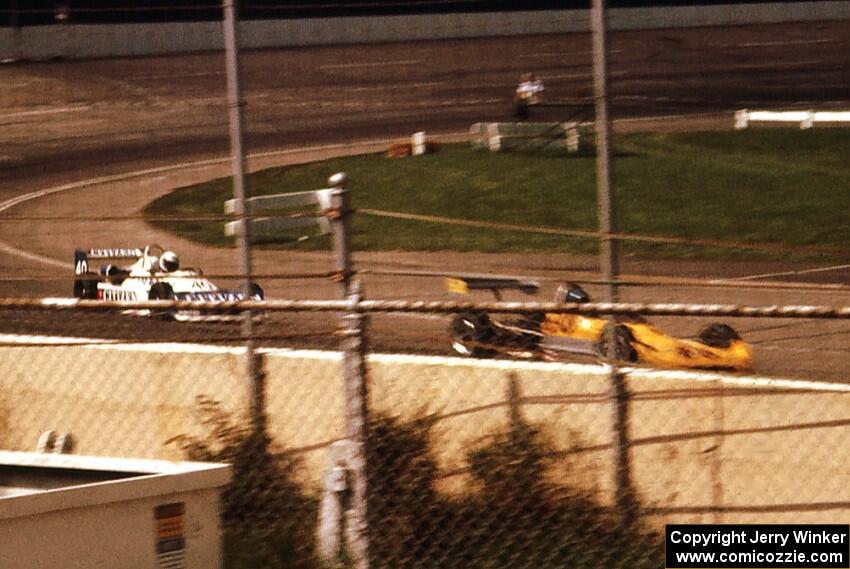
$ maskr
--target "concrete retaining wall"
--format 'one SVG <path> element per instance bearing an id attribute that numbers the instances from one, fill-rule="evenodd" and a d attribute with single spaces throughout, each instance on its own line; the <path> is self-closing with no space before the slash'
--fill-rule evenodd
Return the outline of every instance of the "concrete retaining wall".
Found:
<path id="1" fill-rule="evenodd" d="M 838 522 L 850 515 L 850 458 L 843 448 L 850 429 L 850 387 L 680 372 L 655 373 L 643 371 L 630 373 L 633 474 L 643 505 L 660 522 Z M 199 432 L 195 398 L 202 394 L 220 401 L 232 412 L 244 412 L 247 390 L 241 379 L 244 366 L 241 350 L 184 346 L 1 347 L 0 357 L 0 448 L 32 451 L 41 432 L 52 429 L 73 434 L 79 454 L 181 459 L 177 447 L 163 443 L 177 434 Z M 463 360 L 454 358 L 372 355 L 370 362 L 372 408 L 405 418 L 431 414 L 436 418 L 432 442 L 444 476 L 441 483 L 445 491 L 458 492 L 468 483 L 464 456 L 493 433 L 506 430 L 513 409 L 530 422 L 541 425 L 560 454 L 554 478 L 595 491 L 601 501 L 611 501 L 614 453 L 610 445 L 612 412 L 606 373 L 600 366 Z M 304 457 L 304 480 L 318 490 L 329 444 L 344 436 L 341 355 L 332 352 L 274 351 L 267 353 L 269 429 L 280 444 Z M 508 397 L 512 383 L 519 396 Z"/>
<path id="2" fill-rule="evenodd" d="M 560 11 L 366 17 L 348 17 L 316 19 L 247 21 L 241 22 L 241 45 L 246 48 L 261 48 L 374 42 L 408 41 L 589 31 L 589 19 L 587 10 Z M 21 28 L 17 33 L 12 28 L 0 28 L 0 59 L 26 59 L 39 60 L 57 57 L 83 58 L 160 54 L 223 49 L 221 24 L 217 22 L 201 23 L 109 25 L 78 25 L 72 24 Z M 615 30 L 732 25 L 845 19 L 850 17 L 850 0 L 767 4 L 743 4 L 616 9 L 608 10 L 610 28 Z"/>

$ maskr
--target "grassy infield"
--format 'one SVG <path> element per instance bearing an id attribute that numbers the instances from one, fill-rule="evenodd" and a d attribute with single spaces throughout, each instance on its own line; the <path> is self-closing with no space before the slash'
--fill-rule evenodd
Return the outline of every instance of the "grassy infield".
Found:
<path id="1" fill-rule="evenodd" d="M 772 130 L 675 134 L 639 134 L 617 137 L 613 163 L 619 231 L 644 235 L 671 236 L 745 243 L 777 243 L 834 247 L 836 252 L 823 260 L 845 258 L 850 237 L 850 172 L 846 167 L 850 130 Z M 354 207 L 574 230 L 595 230 L 597 223 L 594 155 L 497 154 L 473 150 L 464 145 L 449 145 L 429 156 L 394 160 L 379 154 L 330 160 L 301 166 L 262 171 L 247 178 L 250 195 L 309 190 L 326 187 L 327 176 L 338 171 L 348 172 Z M 595 240 L 395 220 L 359 214 L 354 217 L 354 250 L 564 251 L 589 253 L 596 250 Z M 148 206 L 147 215 L 221 214 L 223 201 L 233 196 L 229 178 L 175 191 Z M 639 255 L 723 259 L 753 258 L 753 252 L 715 248 L 625 243 L 625 250 Z M 160 227 L 215 246 L 229 246 L 220 221 L 184 222 L 156 221 Z M 308 248 L 329 246 L 323 238 L 295 244 L 292 234 L 264 242 L 266 246 Z"/>
<path id="2" fill-rule="evenodd" d="M 611 525 L 610 511 L 568 488 L 547 487 L 542 482 L 551 456 L 535 427 L 521 425 L 510 433 L 492 434 L 490 445 L 471 453 L 468 461 L 481 489 L 456 502 L 442 497 L 430 486 L 434 473 L 427 432 L 410 431 L 410 426 L 388 423 L 370 447 L 393 476 L 371 481 L 376 496 L 392 496 L 393 504 L 371 504 L 378 516 L 372 521 L 374 554 L 378 567 L 481 567 L 530 566 L 553 569 L 567 566 L 658 567 L 663 553 L 660 539 L 640 525 L 620 531 Z M 844 163 L 850 147 L 850 130 L 771 130 L 728 133 L 646 134 L 618 137 L 614 171 L 621 229 L 633 233 L 743 242 L 828 245 L 835 248 L 834 258 L 845 257 L 850 236 L 850 177 Z M 402 159 L 371 155 L 261 172 L 248 178 L 252 195 L 322 188 L 328 175 L 343 170 L 350 175 L 354 206 L 505 223 L 592 230 L 596 227 L 594 158 L 491 153 L 452 145 L 430 156 Z M 235 569 L 283 564 L 306 569 L 321 568 L 310 549 L 317 505 L 303 495 L 296 482 L 280 485 L 289 477 L 276 462 L 258 470 L 257 454 L 240 452 L 241 442 L 220 457 L 239 463 L 244 454 L 248 472 L 273 472 L 269 485 L 259 479 L 226 491 L 227 566 Z M 369 250 L 594 251 L 594 241 L 388 220 L 360 214 L 355 219 L 355 250 Z M 219 214 L 231 191 L 229 178 L 175 192 L 149 206 L 148 215 Z M 687 256 L 719 259 L 744 257 L 752 252 L 628 244 L 626 248 L 643 255 Z M 228 246 L 220 222 L 160 222 L 156 224 L 214 246 Z M 279 247 L 328 246 L 322 239 L 298 243 L 287 237 L 266 244 Z M 250 494 L 262 486 L 268 497 L 259 502 Z M 263 516 L 277 511 L 273 526 Z M 297 511 L 296 522 L 285 522 Z"/>

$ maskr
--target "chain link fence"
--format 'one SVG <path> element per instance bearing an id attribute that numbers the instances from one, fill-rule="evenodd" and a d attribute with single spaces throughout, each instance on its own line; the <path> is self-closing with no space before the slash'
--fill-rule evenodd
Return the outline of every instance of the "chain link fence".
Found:
<path id="1" fill-rule="evenodd" d="M 320 211 L 257 213 L 260 201 L 230 212 L 236 234 L 247 226 L 324 220 L 335 238 L 333 254 L 319 253 L 312 273 L 269 274 L 206 274 L 193 269 L 169 278 L 155 268 L 152 250 L 101 249 L 75 253 L 75 298 L 0 298 L 0 318 L 6 325 L 0 339 L 0 449 L 231 463 L 235 475 L 222 494 L 225 562 L 228 568 L 353 566 L 359 569 L 387 567 L 659 567 L 663 556 L 662 530 L 664 523 L 835 522 L 850 512 L 846 458 L 838 451 L 850 425 L 847 286 L 840 285 L 765 283 L 661 277 L 618 280 L 623 299 L 684 297 L 688 303 L 592 302 L 580 287 L 547 279 L 542 285 L 555 291 L 557 302 L 517 302 L 512 299 L 544 287 L 532 279 L 406 270 L 376 265 L 359 273 L 353 269 L 345 224 L 351 213 L 339 176 L 321 201 L 298 194 L 296 206 Z M 497 302 L 445 300 L 445 293 L 399 293 L 399 279 L 431 279 L 449 276 L 448 289 L 496 292 Z M 272 279 L 307 282 L 314 300 L 277 300 L 237 294 Z M 235 288 L 194 297 L 175 284 L 170 294 L 151 295 L 154 284 L 219 277 Z M 129 253 L 149 273 L 88 263 Z M 145 295 L 106 296 L 134 278 L 152 285 Z M 825 303 L 810 305 L 758 304 L 763 299 L 805 296 Z M 730 290 L 753 305 L 708 303 Z M 391 293 L 382 299 L 369 299 L 358 283 Z M 604 279 L 580 283 L 595 291 L 612 283 Z M 731 319 L 748 346 L 731 328 L 709 324 Z M 25 277 L 35 284 L 57 279 L 52 275 Z M 697 325 L 714 333 L 693 335 Z M 424 221 L 443 223 L 457 221 L 432 217 Z"/>
<path id="2" fill-rule="evenodd" d="M 355 565 L 377 567 L 466 567 L 661 566 L 663 549 L 659 531 L 667 522 L 832 522 L 846 518 L 850 503 L 846 481 L 847 461 L 839 450 L 850 426 L 850 387 L 845 383 L 761 378 L 751 374 L 660 370 L 643 366 L 619 367 L 623 390 L 613 389 L 609 367 L 592 360 L 558 362 L 381 354 L 368 349 L 370 319 L 420 317 L 427 313 L 448 323 L 455 314 L 473 307 L 493 313 L 590 313 L 745 317 L 760 324 L 820 322 L 846 338 L 848 308 L 681 305 L 414 302 L 404 301 L 271 301 L 242 304 L 255 313 L 261 305 L 266 319 L 256 327 L 255 378 L 246 377 L 246 352 L 238 323 L 192 324 L 120 314 L 135 305 L 83 300 L 61 306 L 36 300 L 9 299 L 1 303 L 0 317 L 29 329 L 86 326 L 88 336 L 16 334 L 1 338 L 0 448 L 118 456 L 231 462 L 235 479 L 222 496 L 226 558 L 228 567 Z M 313 320 L 315 336 L 338 351 L 275 347 L 271 339 L 300 319 Z M 221 305 L 193 303 L 194 310 L 221 311 Z"/>
<path id="3" fill-rule="evenodd" d="M 323 220 L 335 235 L 335 267 L 286 276 L 257 274 L 250 266 L 251 227 L 268 216 L 248 198 L 221 216 L 245 242 L 241 273 L 216 275 L 250 290 L 252 282 L 275 278 L 321 282 L 309 293 L 330 300 L 144 301 L 97 299 L 84 293 L 86 280 L 116 277 L 79 272 L 80 300 L 0 299 L 0 440 L 0 449 L 231 463 L 235 474 L 222 495 L 225 563 L 231 569 L 274 567 L 440 568 L 661 567 L 664 523 L 840 522 L 850 513 L 849 464 L 842 450 L 850 425 L 847 286 L 796 285 L 787 289 L 830 301 L 814 306 L 761 305 L 771 284 L 690 279 L 617 282 L 625 288 L 700 286 L 685 294 L 688 304 L 413 301 L 392 293 L 374 301 L 367 294 L 372 282 L 393 293 L 405 271 L 352 269 L 343 224 L 350 213 L 339 178 L 326 203 L 316 198 L 314 212 L 280 216 L 289 224 Z M 686 360 L 695 348 L 691 326 L 731 318 L 752 347 L 754 359 L 734 371 L 661 369 L 630 354 L 654 347 L 629 331 L 622 350 L 606 351 L 602 323 L 644 323 L 644 317 L 673 332 L 666 351 Z M 789 253 L 789 246 L 533 227 L 361 208 L 358 215 L 467 227 L 668 245 L 682 244 Z M 546 345 L 541 321 L 548 313 L 567 316 L 601 334 L 577 353 L 564 354 Z M 130 217 L 52 215 L 4 217 L 7 222 L 115 221 Z M 751 305 L 709 304 L 731 287 L 742 288 Z M 39 294 L 55 271 L 46 276 L 17 275 Z M 432 330 L 427 344 L 410 342 L 410 330 Z M 802 245 L 792 250 L 830 255 L 834 249 Z M 447 356 L 457 339 L 468 357 Z M 40 16 L 69 22 L 51 7 Z M 191 312 L 194 322 L 173 321 L 180 312 Z M 68 52 L 68 33 L 54 49 Z M 355 276 L 366 282 L 366 292 L 357 289 Z M 610 287 L 606 279 L 585 285 Z M 225 315 L 230 323 L 204 318 Z"/>

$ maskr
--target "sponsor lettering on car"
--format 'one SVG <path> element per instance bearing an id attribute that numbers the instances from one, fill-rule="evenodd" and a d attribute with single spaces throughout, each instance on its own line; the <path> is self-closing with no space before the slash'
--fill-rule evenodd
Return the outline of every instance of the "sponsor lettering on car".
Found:
<path id="1" fill-rule="evenodd" d="M 87 254 L 88 258 L 135 258 L 143 255 L 143 251 L 138 248 L 95 248 L 89 250 Z"/>
<path id="2" fill-rule="evenodd" d="M 103 300 L 114 301 L 136 301 L 137 299 L 136 291 L 114 288 L 98 288 L 98 297 Z"/>
<path id="3" fill-rule="evenodd" d="M 179 294 L 176 295 L 179 300 L 213 302 L 222 302 L 243 300 L 244 295 L 240 293 L 235 293 L 227 291 L 213 291 L 209 292 L 195 292 Z"/>

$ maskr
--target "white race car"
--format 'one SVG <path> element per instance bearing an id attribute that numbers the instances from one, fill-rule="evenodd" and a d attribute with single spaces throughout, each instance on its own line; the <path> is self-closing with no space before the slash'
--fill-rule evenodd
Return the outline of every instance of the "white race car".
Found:
<path id="1" fill-rule="evenodd" d="M 151 300 L 171 300 L 209 302 L 227 302 L 245 300 L 264 300 L 264 292 L 258 284 L 252 284 L 249 295 L 236 291 L 220 289 L 196 269 L 180 269 L 178 255 L 157 245 L 149 245 L 143 249 L 135 248 L 106 248 L 75 251 L 75 277 L 73 290 L 75 298 L 111 301 L 140 302 Z M 134 310 L 126 312 L 136 315 L 146 315 L 181 321 L 237 321 L 241 319 L 239 310 L 222 311 L 180 310 L 161 311 Z M 95 260 L 105 260 L 116 261 L 135 259 L 133 263 L 127 266 L 108 264 L 102 265 L 98 271 L 92 271 L 88 262 Z"/>

